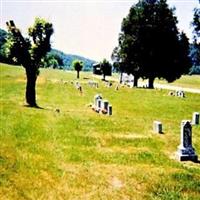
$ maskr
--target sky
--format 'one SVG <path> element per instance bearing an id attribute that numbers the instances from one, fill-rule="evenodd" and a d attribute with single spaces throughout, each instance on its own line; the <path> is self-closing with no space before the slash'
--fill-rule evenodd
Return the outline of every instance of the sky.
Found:
<path id="1" fill-rule="evenodd" d="M 6 21 L 13 20 L 18 28 L 22 31 L 23 35 L 27 35 L 27 30 L 34 22 L 35 17 L 41 17 L 52 23 L 54 28 L 54 33 L 51 40 L 52 47 L 62 51 L 66 53 L 80 55 L 100 62 L 104 58 L 111 60 L 112 51 L 118 44 L 118 36 L 120 32 L 122 19 L 128 15 L 130 7 L 134 4 L 138 2 L 138 0 L 0 0 L 0 28 L 6 30 Z M 168 0 L 169 7 L 176 7 L 175 15 L 177 16 L 179 22 L 178 27 L 180 31 L 184 31 L 192 41 L 192 29 L 191 24 L 193 17 L 193 9 L 200 6 L 199 0 Z"/>

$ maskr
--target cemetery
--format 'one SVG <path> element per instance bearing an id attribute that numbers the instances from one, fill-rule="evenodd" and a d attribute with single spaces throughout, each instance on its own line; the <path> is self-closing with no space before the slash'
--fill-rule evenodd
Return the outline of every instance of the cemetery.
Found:
<path id="1" fill-rule="evenodd" d="M 200 45 L 200 13 L 199 0 L 183 1 L 151 0 L 125 1 L 46 1 L 42 3 L 38 1 L 13 1 L 1 0 L 1 6 L 0 51 L 0 174 L 0 200 L 200 200 Z"/>
<path id="2" fill-rule="evenodd" d="M 194 199 L 198 199 L 199 193 L 199 174 L 200 136 L 199 113 L 200 109 L 199 94 L 187 92 L 187 97 L 182 100 L 166 95 L 169 91 L 163 90 L 148 90 L 144 88 L 136 88 L 122 87 L 117 81 L 112 82 L 112 87 L 105 87 L 105 82 L 101 82 L 88 72 L 82 76 L 90 79 L 81 78 L 77 81 L 75 73 L 65 73 L 43 69 L 38 80 L 38 101 L 42 109 L 31 109 L 24 106 L 23 92 L 24 86 L 24 76 L 23 69 L 2 65 L 0 75 L 3 81 L 2 112 L 3 112 L 0 137 L 2 145 L 0 151 L 0 170 L 3 175 L 1 179 L 0 194 L 10 200 L 12 195 L 16 199 L 20 199 L 21 195 L 17 193 L 11 182 L 18 186 L 18 190 L 25 192 L 28 198 L 32 196 L 40 198 L 42 194 L 45 199 L 49 199 L 49 190 L 53 199 L 59 198 L 74 199 L 78 196 L 85 200 L 89 194 L 89 199 L 97 199 L 100 192 L 102 198 L 122 200 L 127 194 L 130 199 L 135 198 L 141 200 L 145 199 L 156 198 L 158 193 L 167 199 L 170 194 L 172 199 L 188 197 Z M 80 85 L 83 90 L 83 95 L 80 95 Z M 92 106 L 87 106 L 90 101 Z M 7 191 L 4 195 L 1 191 Z M 95 87 L 98 82 L 98 88 Z"/>

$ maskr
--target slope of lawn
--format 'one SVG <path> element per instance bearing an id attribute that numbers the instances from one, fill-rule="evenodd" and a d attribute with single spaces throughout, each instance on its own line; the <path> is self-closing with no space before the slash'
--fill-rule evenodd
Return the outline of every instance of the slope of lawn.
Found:
<path id="1" fill-rule="evenodd" d="M 27 199 L 38 200 L 54 199 L 87 200 L 99 199 L 106 200 L 137 200 L 154 199 L 177 200 L 181 199 L 194 200 L 200 200 L 200 163 L 186 162 L 178 162 L 173 158 L 180 140 L 180 122 L 184 119 L 191 119 L 193 111 L 200 112 L 200 94 L 186 93 L 186 98 L 182 99 L 177 97 L 168 96 L 168 90 L 131 89 L 123 86 L 117 91 L 115 90 L 116 82 L 109 88 L 99 80 L 99 89 L 89 87 L 88 81 L 94 78 L 91 73 L 80 73 L 80 82 L 83 88 L 82 94 L 75 88 L 72 82 L 76 81 L 76 73 L 46 69 L 41 70 L 37 83 L 37 102 L 42 109 L 26 107 L 24 98 L 26 78 L 23 68 L 0 64 L 0 108 L 1 112 L 0 127 L 0 199 L 5 200 L 23 200 Z M 102 94 L 104 98 L 109 100 L 113 107 L 113 116 L 107 116 L 93 112 L 89 105 L 97 93 Z M 193 133 L 193 144 L 197 153 L 200 157 L 200 125 L 192 127 Z M 163 134 L 157 134 L 152 131 L 153 120 L 160 120 L 163 124 Z M 194 76 L 190 76 L 191 82 Z"/>
<path id="2" fill-rule="evenodd" d="M 190 88 L 196 89 L 200 89 L 200 75 L 186 75 L 184 76 L 183 76 L 179 79 L 172 83 L 170 83 L 170 85 L 175 86 Z M 163 80 L 157 80 L 157 82 L 165 84 L 167 84 L 167 82 Z"/>

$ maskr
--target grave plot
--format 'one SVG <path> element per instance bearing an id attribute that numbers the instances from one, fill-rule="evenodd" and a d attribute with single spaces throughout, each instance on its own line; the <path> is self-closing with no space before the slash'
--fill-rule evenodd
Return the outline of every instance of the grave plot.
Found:
<path id="1" fill-rule="evenodd" d="M 91 80 L 90 81 L 89 79 L 88 84 L 90 87 L 99 88 L 99 83 L 95 81 Z"/>
<path id="2" fill-rule="evenodd" d="M 92 108 L 95 112 L 104 114 L 108 115 L 112 115 L 112 105 L 110 105 L 109 101 L 105 99 L 104 100 L 100 94 L 98 94 L 94 96 L 94 105 L 93 103 Z"/>

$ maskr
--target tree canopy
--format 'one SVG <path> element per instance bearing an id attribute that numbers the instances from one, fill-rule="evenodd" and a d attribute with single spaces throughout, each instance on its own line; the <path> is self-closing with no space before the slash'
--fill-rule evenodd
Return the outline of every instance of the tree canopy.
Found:
<path id="1" fill-rule="evenodd" d="M 121 32 L 119 36 L 119 46 L 113 50 L 112 59 L 121 64 L 115 66 L 120 66 L 120 70 L 129 74 L 133 74 L 135 79 L 135 85 L 136 87 L 138 78 L 149 79 L 149 87 L 153 89 L 153 82 L 156 77 L 165 79 L 170 82 L 180 78 L 181 75 L 188 72 L 191 66 L 189 56 L 188 58 L 189 50 L 189 44 L 188 39 L 184 33 L 179 33 L 176 25 L 178 21 L 174 13 L 174 9 L 169 8 L 165 0 L 140 0 L 139 2 L 131 7 L 128 15 L 123 19 L 121 27 Z"/>
<path id="2" fill-rule="evenodd" d="M 72 63 L 72 67 L 73 67 L 76 72 L 77 70 L 77 78 L 79 78 L 79 74 L 83 67 L 83 62 L 79 60 L 74 60 Z"/>
<path id="3" fill-rule="evenodd" d="M 111 75 L 112 71 L 112 66 L 109 62 L 109 61 L 105 59 L 104 58 L 102 62 L 100 62 L 101 73 L 102 71 L 103 77 L 104 82 L 105 80 L 106 75 Z"/>
<path id="4" fill-rule="evenodd" d="M 192 61 L 192 65 L 193 65 L 190 73 L 194 74 L 196 73 L 200 74 L 200 39 L 199 41 L 200 35 L 200 10 L 199 8 L 195 8 L 194 10 L 194 14 L 192 23 L 194 30 L 193 29 L 194 37 L 193 44 L 191 45 L 190 56 Z"/>

